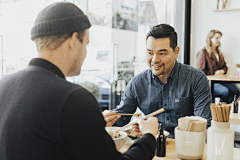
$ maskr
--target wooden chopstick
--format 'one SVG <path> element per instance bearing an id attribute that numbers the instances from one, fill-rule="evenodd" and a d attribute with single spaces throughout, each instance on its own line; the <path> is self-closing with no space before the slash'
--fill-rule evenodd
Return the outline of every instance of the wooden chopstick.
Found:
<path id="1" fill-rule="evenodd" d="M 214 110 L 215 104 L 213 103 L 211 103 L 210 106 L 212 117 L 213 121 L 216 121 L 215 111 Z"/>
<path id="2" fill-rule="evenodd" d="M 227 122 L 227 120 L 224 104 L 222 107 L 221 105 L 221 110 L 223 117 L 223 122 Z"/>
<path id="3" fill-rule="evenodd" d="M 132 114 L 124 113 L 115 113 L 118 115 L 136 115 L 137 116 L 142 114 L 139 113 Z"/>
<path id="4" fill-rule="evenodd" d="M 162 108 L 158 110 L 149 114 L 149 115 L 143 117 L 143 119 L 150 118 L 148 117 L 152 117 L 165 111 L 164 108 Z"/>
<path id="5" fill-rule="evenodd" d="M 223 122 L 223 117 L 222 113 L 221 106 L 216 107 L 218 108 L 219 118 L 220 116 L 220 122 Z"/>

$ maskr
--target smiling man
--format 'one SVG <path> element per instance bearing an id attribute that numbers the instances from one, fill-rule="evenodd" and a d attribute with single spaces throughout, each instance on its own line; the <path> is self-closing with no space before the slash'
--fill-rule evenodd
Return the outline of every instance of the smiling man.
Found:
<path id="1" fill-rule="evenodd" d="M 164 123 L 164 129 L 170 132 L 170 137 L 174 138 L 174 129 L 178 124 L 178 118 L 185 116 L 200 116 L 208 120 L 208 125 L 210 125 L 211 115 L 210 111 L 211 95 L 210 88 L 206 76 L 202 71 L 185 64 L 178 63 L 177 60 L 180 48 L 177 45 L 177 34 L 174 29 L 174 28 L 167 24 L 160 24 L 151 28 L 146 37 L 146 58 L 149 68 L 133 78 L 129 83 L 126 89 L 119 106 L 115 111 L 117 112 L 134 113 L 138 107 L 146 115 L 147 115 L 161 108 L 165 109 L 166 111 L 156 116 L 160 122 Z M 122 126 L 130 122 L 131 117 L 127 116 L 117 117 L 114 112 L 110 112 L 108 117 L 105 114 L 105 120 L 110 124 L 116 123 L 113 125 Z"/>
<path id="2" fill-rule="evenodd" d="M 147 62 L 149 67 L 152 71 L 154 75 L 158 77 L 158 78 L 161 82 L 166 83 L 167 81 L 167 77 L 169 76 L 173 69 L 175 64 L 175 59 L 177 59 L 179 52 L 179 47 L 175 45 L 171 48 L 170 39 L 168 38 L 157 38 L 157 39 L 151 36 L 150 35 L 147 39 L 147 52 L 146 56 L 147 58 Z M 174 48 L 175 48 L 175 50 L 171 49 Z"/>

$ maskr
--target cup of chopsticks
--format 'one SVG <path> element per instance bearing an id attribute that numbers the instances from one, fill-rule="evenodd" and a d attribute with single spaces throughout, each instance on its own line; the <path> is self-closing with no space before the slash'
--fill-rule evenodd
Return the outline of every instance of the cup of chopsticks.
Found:
<path id="1" fill-rule="evenodd" d="M 213 121 L 218 122 L 229 122 L 229 121 L 231 106 L 226 104 L 225 102 L 220 102 L 218 103 L 219 104 L 211 103 L 210 108 L 211 108 L 211 112 L 213 120 Z"/>

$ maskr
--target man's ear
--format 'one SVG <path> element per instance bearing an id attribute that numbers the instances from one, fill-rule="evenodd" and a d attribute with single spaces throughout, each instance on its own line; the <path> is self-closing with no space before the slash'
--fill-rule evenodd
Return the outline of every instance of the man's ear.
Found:
<path id="1" fill-rule="evenodd" d="M 70 38 L 69 41 L 69 46 L 71 50 L 75 50 L 74 49 L 76 46 L 76 42 L 78 39 L 78 33 L 76 32 L 74 32 Z"/>
<path id="2" fill-rule="evenodd" d="M 179 54 L 179 50 L 180 50 L 179 46 L 176 46 L 175 51 L 175 59 L 177 59 Z"/>

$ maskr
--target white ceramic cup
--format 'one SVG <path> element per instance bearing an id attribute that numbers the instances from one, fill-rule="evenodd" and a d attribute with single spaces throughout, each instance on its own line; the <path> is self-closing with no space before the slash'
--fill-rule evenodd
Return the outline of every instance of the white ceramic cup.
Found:
<path id="1" fill-rule="evenodd" d="M 176 151 L 178 155 L 179 158 L 184 159 L 201 159 L 204 154 L 205 145 L 206 137 L 206 130 L 201 132 L 196 132 L 182 131 L 178 129 L 178 125 L 176 128 L 175 126 L 175 143 Z"/>

